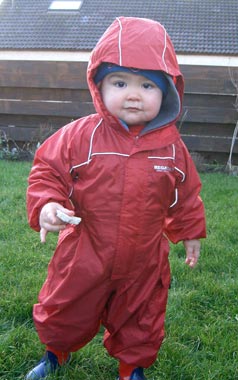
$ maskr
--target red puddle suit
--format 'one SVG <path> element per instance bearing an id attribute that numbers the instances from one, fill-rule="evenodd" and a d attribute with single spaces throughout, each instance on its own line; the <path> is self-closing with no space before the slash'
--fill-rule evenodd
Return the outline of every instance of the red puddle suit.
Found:
<path id="1" fill-rule="evenodd" d="M 143 367 L 151 366 L 156 357 L 164 336 L 164 322 L 170 276 L 168 257 L 169 249 L 168 239 L 175 243 L 183 240 L 205 238 L 205 224 L 203 204 L 199 196 L 201 184 L 190 156 L 179 135 L 175 123 L 180 113 L 183 91 L 183 80 L 170 39 L 162 25 L 148 20 L 122 17 L 115 20 L 93 50 L 88 67 L 88 83 L 97 113 L 77 120 L 59 130 L 38 149 L 30 175 L 27 196 L 29 222 L 32 228 L 39 232 L 39 212 L 47 202 L 55 201 L 67 208 L 74 209 L 76 216 L 83 218 L 79 226 L 69 226 L 60 234 L 56 250 L 49 265 L 47 278 L 39 294 L 39 302 L 34 307 L 34 322 L 42 343 L 61 351 L 75 351 L 93 338 L 102 323 L 106 328 L 104 343 L 110 355 L 126 363 Z M 122 66 L 163 71 L 169 77 L 169 90 L 159 115 L 136 136 L 106 110 L 93 79 L 98 66 L 103 62 L 110 62 Z"/>

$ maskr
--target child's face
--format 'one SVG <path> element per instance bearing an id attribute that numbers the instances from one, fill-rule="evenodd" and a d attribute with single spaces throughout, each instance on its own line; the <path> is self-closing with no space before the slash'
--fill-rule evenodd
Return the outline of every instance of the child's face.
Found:
<path id="1" fill-rule="evenodd" d="M 116 72 L 106 76 L 103 80 L 101 86 L 101 93 L 104 104 L 110 113 L 115 116 L 124 121 L 128 126 L 133 125 L 143 125 L 156 117 L 159 113 L 163 97 L 162 92 L 156 84 L 143 76 L 125 72 Z"/>

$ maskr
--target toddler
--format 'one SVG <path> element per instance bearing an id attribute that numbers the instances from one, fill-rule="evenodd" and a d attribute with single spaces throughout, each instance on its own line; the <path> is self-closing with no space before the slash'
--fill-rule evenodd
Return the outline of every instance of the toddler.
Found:
<path id="1" fill-rule="evenodd" d="M 29 178 L 27 204 L 30 227 L 40 232 L 41 241 L 45 243 L 47 232 L 59 232 L 58 244 L 49 266 L 47 278 L 39 294 L 39 301 L 33 309 L 34 322 L 40 339 L 47 349 L 43 358 L 26 376 L 27 380 L 44 379 L 69 361 L 71 353 L 77 351 L 93 339 L 102 324 L 105 328 L 104 344 L 109 354 L 119 361 L 119 380 L 145 380 L 144 368 L 151 366 L 156 359 L 164 337 L 164 323 L 170 278 L 169 255 L 169 240 L 174 243 L 183 241 L 186 253 L 186 263 L 192 268 L 196 265 L 200 251 L 200 239 L 205 237 L 205 220 L 203 204 L 199 195 L 201 184 L 196 169 L 175 125 L 181 113 L 184 84 L 172 43 L 164 27 L 155 21 L 130 17 L 118 17 L 101 38 L 92 52 L 87 73 L 88 83 L 92 96 L 96 113 L 72 122 L 58 131 L 44 142 L 37 151 Z M 66 214 L 62 221 L 59 211 Z"/>

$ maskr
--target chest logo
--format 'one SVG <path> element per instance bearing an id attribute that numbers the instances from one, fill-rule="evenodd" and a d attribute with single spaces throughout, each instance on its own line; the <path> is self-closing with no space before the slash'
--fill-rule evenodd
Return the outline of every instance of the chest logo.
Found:
<path id="1" fill-rule="evenodd" d="M 157 172 L 169 172 L 173 171 L 173 168 L 169 167 L 170 166 L 158 165 L 154 165 L 154 170 Z"/>

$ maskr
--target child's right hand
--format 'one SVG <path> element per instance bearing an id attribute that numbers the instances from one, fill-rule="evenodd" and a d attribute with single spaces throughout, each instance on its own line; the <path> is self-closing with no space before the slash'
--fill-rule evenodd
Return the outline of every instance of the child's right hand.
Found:
<path id="1" fill-rule="evenodd" d="M 48 232 L 58 232 L 65 229 L 66 227 L 66 223 L 65 223 L 56 216 L 57 210 L 59 210 L 65 213 L 70 216 L 74 216 L 74 212 L 75 211 L 64 208 L 61 204 L 54 202 L 50 202 L 46 204 L 45 204 L 42 209 L 40 213 L 39 221 L 41 229 L 40 230 L 40 239 L 43 244 L 46 240 L 46 236 Z"/>

